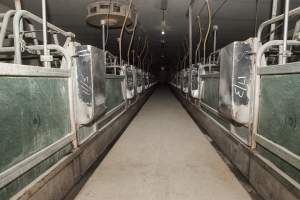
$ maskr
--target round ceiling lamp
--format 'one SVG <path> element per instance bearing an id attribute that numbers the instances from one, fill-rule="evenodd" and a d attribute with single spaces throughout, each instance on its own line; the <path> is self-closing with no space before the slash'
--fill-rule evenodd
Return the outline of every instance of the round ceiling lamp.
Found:
<path id="1" fill-rule="evenodd" d="M 123 26 L 124 20 L 126 16 L 129 5 L 129 1 L 127 0 L 99 0 L 88 3 L 87 7 L 88 13 L 86 20 L 89 25 L 97 27 L 101 27 L 102 23 L 105 22 L 105 24 L 112 28 L 119 28 Z M 132 5 L 132 8 L 129 13 L 128 18 L 126 22 L 126 26 L 130 26 L 133 22 L 134 16 L 134 9 Z"/>

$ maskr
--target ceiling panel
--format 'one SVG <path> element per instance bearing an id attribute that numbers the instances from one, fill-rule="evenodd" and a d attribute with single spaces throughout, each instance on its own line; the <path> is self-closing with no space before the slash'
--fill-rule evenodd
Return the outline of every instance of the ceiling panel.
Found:
<path id="1" fill-rule="evenodd" d="M 218 40 L 218 48 L 235 40 L 243 40 L 254 35 L 256 10 L 256 0 L 210 0 L 211 6 L 211 11 L 214 16 L 213 23 L 219 25 Z M 90 0 L 48 0 L 48 14 L 51 22 L 67 30 L 74 32 L 79 40 L 94 45 L 101 46 L 101 31 L 88 26 L 85 21 L 86 12 L 86 5 Z M 186 16 L 189 0 L 168 0 L 166 15 L 167 28 L 166 31 L 167 42 L 166 49 L 166 56 L 170 65 L 175 65 L 179 52 L 182 52 L 182 44 L 188 32 L 188 20 Z M 141 25 L 139 33 L 146 33 L 151 44 L 152 53 L 156 59 L 156 63 L 160 64 L 161 46 L 160 42 L 161 38 L 161 21 L 162 17 L 161 4 L 161 0 L 134 0 L 134 3 L 139 13 L 140 17 L 139 21 Z M 204 31 L 207 27 L 207 17 L 208 13 L 205 4 L 205 0 L 195 0 L 193 7 L 193 29 L 194 47 L 199 39 L 197 23 L 195 23 L 197 15 L 200 15 Z M 258 11 L 258 24 L 270 17 L 271 7 L 272 0 L 259 0 Z M 24 8 L 38 15 L 41 15 L 41 0 L 24 0 Z M 117 54 L 117 44 L 116 39 L 119 33 L 119 30 L 111 30 L 110 41 L 108 46 L 111 51 Z M 291 9 L 300 6 L 300 0 L 291 0 Z M 12 7 L 14 1 L 0 0 L 1 3 Z M 212 38 L 210 35 L 208 44 L 212 45 Z"/>

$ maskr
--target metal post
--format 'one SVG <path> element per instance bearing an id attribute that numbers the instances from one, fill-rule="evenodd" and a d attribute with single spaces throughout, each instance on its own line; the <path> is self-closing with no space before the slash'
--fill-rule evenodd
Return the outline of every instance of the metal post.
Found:
<path id="1" fill-rule="evenodd" d="M 21 0 L 15 0 L 15 7 L 16 11 L 18 11 L 22 9 Z M 17 56 L 21 57 L 21 52 L 20 55 L 16 55 L 16 54 L 15 52 L 14 63 L 23 64 L 18 62 L 21 62 L 20 61 L 18 61 L 17 57 L 19 57 Z M 23 31 L 23 21 L 21 18 L 20 23 L 20 30 Z M 22 62 L 22 61 L 20 58 L 21 61 Z"/>
<path id="2" fill-rule="evenodd" d="M 15 6 L 16 10 L 21 10 L 21 0 L 15 0 Z"/>
<path id="3" fill-rule="evenodd" d="M 214 55 L 213 56 L 213 60 L 215 63 L 216 56 L 215 52 L 216 52 L 217 38 L 217 36 L 218 26 L 216 25 L 213 26 L 214 34 L 214 38 L 213 51 Z"/>
<path id="4" fill-rule="evenodd" d="M 52 56 L 51 58 L 50 53 L 47 47 L 48 42 L 47 41 L 47 22 L 46 5 L 46 0 L 42 0 L 42 10 L 43 26 L 43 47 L 44 55 L 41 56 L 41 61 L 44 62 L 44 66 L 46 67 L 50 67 L 50 61 L 52 61 Z"/>
<path id="5" fill-rule="evenodd" d="M 106 24 L 105 20 L 101 20 L 102 32 L 102 48 L 104 56 L 104 63 L 106 66 L 106 50 L 105 52 L 106 43 L 105 28 L 105 24 Z"/>
<path id="6" fill-rule="evenodd" d="M 287 47 L 288 31 L 289 15 L 289 10 L 290 0 L 285 0 L 285 12 L 284 16 L 285 14 L 284 25 L 284 30 L 283 47 L 283 59 L 281 64 L 286 64 L 287 60 L 288 53 L 287 51 Z"/>
<path id="7" fill-rule="evenodd" d="M 191 66 L 193 61 L 192 60 L 193 55 L 192 54 L 193 47 L 192 44 L 193 46 L 192 41 L 192 8 L 190 4 L 189 9 L 189 65 Z"/>
<path id="8" fill-rule="evenodd" d="M 191 51 L 193 51 L 192 34 L 193 29 L 192 28 L 192 6 L 190 3 L 189 8 L 189 73 L 187 74 L 188 76 L 188 92 L 190 95 L 191 89 L 191 77 L 190 73 L 191 74 L 192 65 L 193 59 L 192 61 L 193 56 L 193 52 Z"/>
<path id="9" fill-rule="evenodd" d="M 278 2 L 278 0 L 273 0 L 272 11 L 272 17 L 271 17 L 272 19 L 277 16 Z M 270 33 L 271 31 L 270 40 L 274 40 L 275 36 L 275 31 L 276 25 L 274 22 L 271 26 Z"/>
<path id="10" fill-rule="evenodd" d="M 133 48 L 132 53 L 133 66 L 134 64 L 135 66 L 135 50 Z M 128 62 L 128 64 L 129 64 L 129 63 Z"/>
<path id="11" fill-rule="evenodd" d="M 105 20 L 101 20 L 102 32 L 102 47 L 103 51 L 105 51 L 106 43 L 105 28 L 106 23 Z"/>

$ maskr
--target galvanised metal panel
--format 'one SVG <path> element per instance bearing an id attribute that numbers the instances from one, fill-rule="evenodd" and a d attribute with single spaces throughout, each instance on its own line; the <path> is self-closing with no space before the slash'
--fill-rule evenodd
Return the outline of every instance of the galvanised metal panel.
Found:
<path id="1" fill-rule="evenodd" d="M 89 45 L 83 46 L 76 46 L 76 60 L 77 64 L 76 71 L 76 76 L 75 85 L 77 97 L 76 108 L 77 116 L 76 114 L 77 123 L 82 124 L 89 124 L 97 118 L 105 113 L 105 75 L 104 54 L 103 50 L 97 48 Z"/>
<path id="2" fill-rule="evenodd" d="M 0 153 L 1 157 L 0 162 L 0 173 L 17 163 L 48 146 L 65 136 L 71 131 L 70 124 L 68 90 L 68 80 L 61 78 L 48 78 L 8 77 L 0 77 L 0 84 Z"/>
<path id="3" fill-rule="evenodd" d="M 258 133 L 264 137 L 280 145 L 294 153 L 300 156 L 300 102 L 300 74 L 292 74 L 288 75 L 280 75 L 262 76 L 261 81 L 260 105 L 259 110 L 259 114 Z"/>
<path id="4" fill-rule="evenodd" d="M 236 41 L 228 45 L 221 50 L 220 57 L 220 81 L 219 96 L 220 94 L 219 103 L 219 110 L 222 115 L 230 120 L 233 120 L 241 124 L 248 124 L 249 120 L 251 83 L 251 76 L 252 68 L 254 65 L 254 60 L 251 54 L 253 50 L 253 40 L 250 39 L 242 42 Z"/>

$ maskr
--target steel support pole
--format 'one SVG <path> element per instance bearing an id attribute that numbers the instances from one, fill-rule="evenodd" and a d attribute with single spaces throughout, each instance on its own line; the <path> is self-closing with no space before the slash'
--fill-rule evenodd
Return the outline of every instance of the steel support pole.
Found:
<path id="1" fill-rule="evenodd" d="M 189 16 L 188 14 L 189 22 L 189 65 L 188 82 L 188 92 L 190 95 L 191 89 L 191 73 L 193 61 L 193 54 L 192 56 L 193 51 L 192 34 L 193 29 L 192 28 L 192 4 L 189 4 Z"/>
<path id="2" fill-rule="evenodd" d="M 213 59 L 215 63 L 216 56 L 215 51 L 216 53 L 217 41 L 217 36 L 218 26 L 216 25 L 214 26 L 213 27 L 214 33 L 214 37 L 213 52 L 214 53 L 213 58 Z"/>
<path id="3" fill-rule="evenodd" d="M 283 46 L 283 57 L 281 65 L 282 64 L 286 64 L 288 55 L 287 48 L 288 31 L 289 16 L 289 12 L 290 0 L 285 0 L 285 11 L 284 16 L 285 14 L 284 25 L 284 29 Z"/>
<path id="4" fill-rule="evenodd" d="M 44 67 L 50 67 L 50 62 L 51 60 L 50 53 L 47 47 L 48 43 L 47 38 L 47 19 L 46 4 L 46 0 L 42 0 L 42 13 L 43 29 L 43 49 L 44 53 L 41 57 L 41 61 L 44 62 Z"/>
<path id="5" fill-rule="evenodd" d="M 273 0 L 272 11 L 272 17 L 271 17 L 272 19 L 277 16 L 278 4 L 278 0 Z M 276 25 L 274 22 L 271 26 L 270 30 L 271 34 L 270 36 L 270 40 L 274 40 L 275 38 L 275 31 Z"/>
<path id="6" fill-rule="evenodd" d="M 104 56 L 104 63 L 106 66 L 106 52 L 105 50 L 106 46 L 106 42 L 105 27 L 105 23 L 106 25 L 105 20 L 101 20 L 102 34 L 102 48 Z"/>

